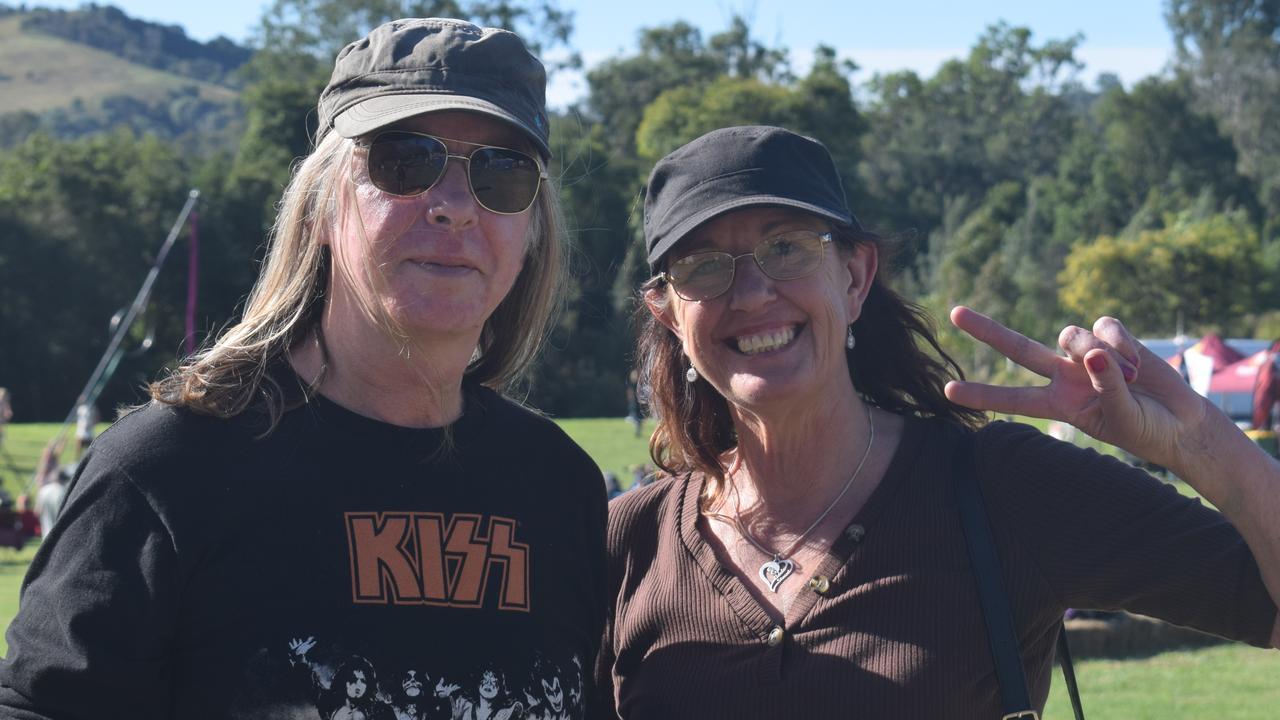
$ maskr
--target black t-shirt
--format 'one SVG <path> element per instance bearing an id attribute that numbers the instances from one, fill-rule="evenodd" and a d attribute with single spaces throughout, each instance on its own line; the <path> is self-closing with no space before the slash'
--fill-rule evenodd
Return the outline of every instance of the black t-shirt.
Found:
<path id="1" fill-rule="evenodd" d="M 464 416 L 447 430 L 409 429 L 370 420 L 318 397 L 288 412 L 270 435 L 246 418 L 221 421 L 155 403 L 120 420 L 98 439 L 72 486 L 60 522 L 38 552 L 24 584 L 20 612 L 8 631 L 9 655 L 0 666 L 0 706 L 20 718 L 431 718 L 580 718 L 588 705 L 590 670 L 603 625 L 605 503 L 601 476 L 593 461 L 552 423 L 481 387 L 466 385 Z"/>

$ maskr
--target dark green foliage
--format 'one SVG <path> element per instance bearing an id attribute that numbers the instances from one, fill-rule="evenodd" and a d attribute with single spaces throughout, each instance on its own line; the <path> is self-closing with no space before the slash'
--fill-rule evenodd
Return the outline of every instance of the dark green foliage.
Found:
<path id="1" fill-rule="evenodd" d="M 154 138 L 139 138 L 123 129 L 67 143 L 37 132 L 0 159 L 0 222 L 5 240 L 0 249 L 0 382 L 14 390 L 18 409 L 28 418 L 61 419 L 70 409 L 106 345 L 112 314 L 133 299 L 187 193 L 188 164 L 173 147 Z M 158 345 L 164 352 L 126 358 L 104 394 L 104 407 L 137 400 L 136 386 L 179 348 L 185 297 L 185 276 L 180 271 L 161 274 L 150 313 L 139 325 L 153 324 Z M 179 266 L 185 262 L 185 251 L 175 251 L 168 261 Z"/>
<path id="2" fill-rule="evenodd" d="M 1193 80 L 1197 99 L 1231 137 L 1238 153 L 1242 172 L 1258 184 L 1258 198 L 1270 218 L 1280 217 L 1280 0 L 1166 0 L 1166 19 L 1172 31 L 1181 67 Z M 1274 238 L 1277 225 L 1274 219 L 1268 225 Z"/>
<path id="3" fill-rule="evenodd" d="M 189 86 L 168 92 L 165 96 L 149 100 L 130 95 L 116 95 L 103 98 L 100 107 L 91 109 L 76 101 L 70 107 L 56 108 L 37 115 L 24 111 L 0 115 L 0 146 L 8 146 L 20 141 L 37 128 L 59 138 L 72 139 L 109 131 L 119 127 L 127 127 L 139 134 L 152 134 L 162 138 L 176 140 L 198 151 L 231 148 L 244 127 L 241 108 L 233 104 L 208 100 L 202 97 L 196 87 Z"/>
<path id="4" fill-rule="evenodd" d="M 698 29 L 684 22 L 641 30 L 638 55 L 605 61 L 587 74 L 591 94 L 585 104 L 589 118 L 604 126 L 607 145 L 629 157 L 635 154 L 636 133 L 646 108 L 666 91 L 678 89 L 694 92 L 724 76 L 742 79 L 770 80 L 790 77 L 786 50 L 767 48 L 750 37 L 745 22 L 736 17 L 726 32 L 715 35 L 706 43 Z"/>
<path id="5" fill-rule="evenodd" d="M 618 416 L 625 412 L 625 379 L 630 367 L 631 337 L 628 331 L 628 307 L 616 302 L 613 283 L 623 265 L 630 237 L 626 221 L 635 197 L 637 166 L 621 158 L 605 145 L 603 127 L 584 124 L 575 113 L 552 117 L 552 144 L 556 155 L 551 169 L 560 186 L 571 250 L 571 293 L 541 362 L 534 371 L 529 402 L 559 414 L 582 416 Z"/>

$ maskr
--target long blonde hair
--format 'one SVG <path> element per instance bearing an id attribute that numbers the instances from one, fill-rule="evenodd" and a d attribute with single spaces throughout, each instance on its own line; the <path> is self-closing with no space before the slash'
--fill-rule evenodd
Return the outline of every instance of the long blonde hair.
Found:
<path id="1" fill-rule="evenodd" d="M 298 164 L 283 194 L 262 271 L 249 296 L 242 319 L 168 375 L 149 385 L 153 400 L 220 417 L 232 417 L 254 407 L 266 413 L 269 433 L 286 409 L 286 394 L 268 371 L 284 359 L 287 351 L 319 327 L 332 267 L 331 254 L 325 240 L 338 221 L 340 188 L 349 181 L 355 143 L 330 131 L 320 139 L 314 151 Z M 530 212 L 525 263 L 510 292 L 487 319 L 466 377 L 504 393 L 523 378 L 550 330 L 551 321 L 562 300 L 566 270 L 562 234 L 563 223 L 556 185 L 545 180 Z M 404 337 L 382 307 L 366 308 L 388 332 Z"/>

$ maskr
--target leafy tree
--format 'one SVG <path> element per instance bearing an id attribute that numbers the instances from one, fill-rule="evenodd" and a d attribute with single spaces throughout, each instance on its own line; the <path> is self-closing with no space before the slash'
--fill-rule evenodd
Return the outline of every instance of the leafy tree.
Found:
<path id="1" fill-rule="evenodd" d="M 938 281 L 950 305 L 964 300 L 972 303 L 1000 317 L 1008 317 L 1013 293 L 1008 286 L 1012 278 L 1010 263 L 1002 251 L 1007 245 L 1007 236 L 1025 211 L 1025 189 L 1017 182 L 1005 182 L 992 189 L 978 208 L 967 217 L 951 238 L 941 259 Z"/>
<path id="2" fill-rule="evenodd" d="M 367 33 L 370 29 L 390 20 L 414 17 L 446 17 L 467 19 L 480 25 L 506 28 L 518 32 L 535 54 L 544 56 L 554 49 L 567 47 L 573 24 L 572 12 L 559 9 L 553 0 L 535 0 L 531 2 L 515 2 L 503 0 L 362 0 L 355 2 L 336 0 L 274 0 L 261 19 L 256 38 L 257 46 L 269 52 L 299 53 L 310 55 L 328 64 L 344 46 Z M 572 53 L 559 66 L 576 66 L 581 63 L 576 54 Z"/>
<path id="3" fill-rule="evenodd" d="M 785 50 L 769 48 L 751 38 L 745 21 L 735 16 L 727 30 L 704 41 L 700 30 L 685 22 L 641 30 L 638 55 L 605 61 L 587 74 L 591 94 L 585 106 L 590 118 L 605 127 L 607 143 L 623 155 L 634 155 L 636 133 L 646 108 L 666 91 L 682 88 L 690 91 L 710 84 L 725 76 L 743 80 L 750 79 L 769 81 L 790 78 L 790 71 Z"/>
<path id="4" fill-rule="evenodd" d="M 865 129 L 865 123 L 855 107 L 849 82 L 837 69 L 834 50 L 820 46 L 811 73 L 799 82 L 769 82 L 757 78 L 723 75 L 706 85 L 677 87 L 663 93 L 647 106 L 636 134 L 637 152 L 642 159 L 651 163 L 683 144 L 709 131 L 726 126 L 753 124 L 779 125 L 822 140 L 849 173 L 843 176 L 852 179 L 859 155 L 858 139 Z"/>
<path id="5" fill-rule="evenodd" d="M 1128 93 L 1118 89 L 1105 94 L 1098 103 L 1096 115 L 1103 128 L 1104 147 L 1116 172 L 1121 174 L 1122 197 L 1130 209 L 1143 204 L 1152 193 L 1181 198 L 1184 204 L 1207 187 L 1221 204 L 1250 205 L 1254 198 L 1249 182 L 1236 172 L 1236 151 L 1230 139 L 1221 134 L 1213 117 L 1198 110 L 1187 79 L 1183 77 L 1170 81 L 1148 77 Z"/>
<path id="6" fill-rule="evenodd" d="M 1070 73 L 1080 65 L 1073 57 L 1078 38 L 1032 45 L 1030 30 L 1001 24 L 991 26 L 964 60 L 947 61 L 932 78 L 923 80 L 910 70 L 876 77 L 868 84 L 873 99 L 867 111 L 871 129 L 863 140 L 866 161 L 862 167 L 862 179 L 876 203 L 872 223 L 895 227 L 937 227 L 948 197 L 979 197 L 999 182 L 1054 172 L 1058 158 L 1071 136 L 1073 117 L 1071 106 L 1059 91 L 1066 85 Z"/>
<path id="7" fill-rule="evenodd" d="M 647 107 L 637 133 L 637 151 L 641 158 L 652 163 L 687 142 L 709 131 L 726 126 L 753 124 L 789 125 L 788 89 L 777 85 L 767 85 L 756 80 L 723 76 L 705 87 L 682 87 L 666 91 Z"/>
<path id="8" fill-rule="evenodd" d="M 1064 307 L 1085 319 L 1107 314 L 1122 317 L 1130 329 L 1138 334 L 1166 333 L 1180 314 L 1190 326 L 1216 327 L 1225 332 L 1237 332 L 1244 328 L 1250 314 L 1264 309 L 1263 281 L 1276 270 L 1274 264 L 1267 262 L 1254 225 L 1240 212 L 1197 219 L 1188 216 L 1172 219 L 1165 228 L 1117 236 L 1102 236 L 1092 243 L 1078 246 L 1068 257 L 1061 278 L 1061 296 Z"/>
<path id="9" fill-rule="evenodd" d="M 634 201 L 636 169 L 633 163 L 612 161 L 601 125 L 583 125 L 578 114 L 552 116 L 552 143 L 555 154 L 551 170 L 559 184 L 571 254 L 567 305 L 533 374 L 530 402 L 553 413 L 585 416 L 617 416 L 625 412 L 625 380 L 630 364 L 631 339 L 627 320 L 628 304 L 615 302 L 613 282 L 623 264 L 630 237 L 626 220 Z"/>
<path id="10" fill-rule="evenodd" d="M 0 250 L 0 354 L 0 384 L 21 388 L 28 417 L 55 419 L 66 414 L 106 344 L 111 313 L 131 301 L 187 194 L 188 165 L 170 145 L 153 137 L 138 138 L 126 129 L 65 143 L 38 132 L 0 158 L 0 221 L 10 239 Z M 184 273 L 163 273 L 155 289 L 155 303 L 147 319 L 156 330 L 157 346 L 171 352 L 179 347 L 185 297 Z M 136 401 L 139 379 L 151 376 L 165 358 L 157 353 L 127 360 L 104 395 L 104 405 Z M 169 262 L 179 264 L 185 252 L 175 251 Z"/>
<path id="11" fill-rule="evenodd" d="M 1280 3 L 1276 0 L 1167 0 L 1165 17 L 1173 34 L 1180 65 L 1194 77 L 1197 95 L 1215 115 L 1232 137 L 1239 152 L 1241 171 L 1259 182 L 1261 200 L 1270 218 L 1274 233 L 1280 235 Z"/>

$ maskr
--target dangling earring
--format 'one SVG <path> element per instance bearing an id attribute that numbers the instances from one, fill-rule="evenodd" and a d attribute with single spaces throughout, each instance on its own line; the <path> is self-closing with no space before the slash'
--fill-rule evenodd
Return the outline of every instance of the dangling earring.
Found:
<path id="1" fill-rule="evenodd" d="M 853 350 L 856 345 L 856 339 L 853 332 L 852 326 L 850 325 L 847 330 L 846 342 L 845 342 L 847 350 Z"/>
<path id="2" fill-rule="evenodd" d="M 699 376 L 697 371 L 691 363 L 685 373 L 686 382 L 693 383 L 697 381 Z"/>

